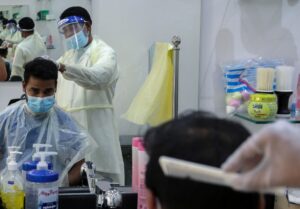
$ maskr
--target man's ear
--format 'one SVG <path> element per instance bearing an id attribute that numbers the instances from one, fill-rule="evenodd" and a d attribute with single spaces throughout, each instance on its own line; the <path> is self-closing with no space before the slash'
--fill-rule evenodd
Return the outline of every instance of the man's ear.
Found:
<path id="1" fill-rule="evenodd" d="M 26 95 L 26 85 L 24 81 L 22 83 L 23 91 Z"/>
<path id="2" fill-rule="evenodd" d="M 91 23 L 89 22 L 84 23 L 86 24 L 86 27 L 89 32 L 91 32 L 92 28 L 91 27 Z"/>
<path id="3" fill-rule="evenodd" d="M 152 191 L 151 191 L 148 189 L 146 189 L 146 197 L 147 205 L 148 209 L 159 209 L 157 203 L 156 198 Z"/>

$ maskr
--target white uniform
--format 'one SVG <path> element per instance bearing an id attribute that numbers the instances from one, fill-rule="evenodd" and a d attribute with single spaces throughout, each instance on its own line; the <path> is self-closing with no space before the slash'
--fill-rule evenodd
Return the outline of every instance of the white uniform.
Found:
<path id="1" fill-rule="evenodd" d="M 114 91 L 118 77 L 118 73 L 116 57 L 114 50 L 105 43 L 99 39 L 95 38 L 86 48 L 77 50 L 69 50 L 57 61 L 66 65 L 66 70 L 63 74 L 59 76 L 56 97 L 58 105 L 71 114 L 82 126 L 86 128 L 98 144 L 98 149 L 93 153 L 90 154 L 85 158 L 95 163 L 97 172 L 105 172 L 117 176 L 117 180 L 120 184 L 124 184 L 124 166 L 117 128 L 115 118 L 113 104 Z"/>
<path id="2" fill-rule="evenodd" d="M 16 32 L 12 34 L 8 34 L 5 39 L 5 41 L 11 44 L 12 44 L 14 45 L 10 48 L 8 48 L 8 52 L 7 59 L 10 61 L 14 60 L 13 59 L 16 47 L 23 39 L 21 35 L 20 31 L 16 31 Z"/>
<path id="3" fill-rule="evenodd" d="M 5 28 L 6 29 L 3 29 L 0 33 L 0 39 L 2 39 L 4 41 L 9 34 L 10 36 L 9 30 Z"/>
<path id="4" fill-rule="evenodd" d="M 42 39 L 39 34 L 36 31 L 35 33 L 25 38 L 16 48 L 15 55 L 13 61 L 12 68 L 12 72 L 11 76 L 19 76 L 23 78 L 24 70 L 23 65 L 37 57 L 41 56 L 46 55 L 47 52 L 46 47 Z"/>

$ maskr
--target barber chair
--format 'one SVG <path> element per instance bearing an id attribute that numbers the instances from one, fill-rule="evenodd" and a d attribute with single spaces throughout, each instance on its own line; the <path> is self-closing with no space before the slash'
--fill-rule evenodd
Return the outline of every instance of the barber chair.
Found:
<path id="1" fill-rule="evenodd" d="M 25 100 L 26 99 L 26 95 L 24 94 L 19 98 L 11 99 L 8 104 L 8 106 L 21 100 Z"/>

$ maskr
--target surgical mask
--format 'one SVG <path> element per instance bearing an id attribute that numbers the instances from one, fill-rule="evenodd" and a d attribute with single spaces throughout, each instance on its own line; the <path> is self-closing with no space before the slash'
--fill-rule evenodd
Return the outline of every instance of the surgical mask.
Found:
<path id="1" fill-rule="evenodd" d="M 44 97 L 39 97 L 27 96 L 27 102 L 28 106 L 32 112 L 37 113 L 45 113 L 49 111 L 53 106 L 55 103 L 55 98 L 53 94 L 52 96 Z"/>
<path id="2" fill-rule="evenodd" d="M 88 41 L 88 36 L 84 34 L 83 30 L 81 30 L 81 31 L 66 39 L 66 44 L 68 49 L 78 49 L 83 48 L 87 45 Z"/>

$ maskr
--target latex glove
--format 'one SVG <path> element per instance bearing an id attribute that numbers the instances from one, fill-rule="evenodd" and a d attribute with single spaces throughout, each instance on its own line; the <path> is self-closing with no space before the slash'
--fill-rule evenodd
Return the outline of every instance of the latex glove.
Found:
<path id="1" fill-rule="evenodd" d="M 257 191 L 280 186 L 291 186 L 295 187 L 300 186 L 300 127 L 296 127 L 296 126 L 283 121 L 279 121 L 274 124 L 265 127 L 259 132 L 251 137 L 231 156 L 227 160 L 222 166 L 222 169 L 229 172 L 240 172 L 240 175 L 232 179 L 232 183 L 235 189 L 247 191 Z"/>

